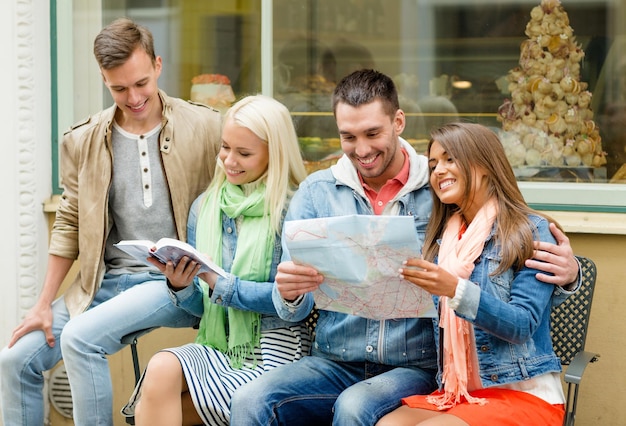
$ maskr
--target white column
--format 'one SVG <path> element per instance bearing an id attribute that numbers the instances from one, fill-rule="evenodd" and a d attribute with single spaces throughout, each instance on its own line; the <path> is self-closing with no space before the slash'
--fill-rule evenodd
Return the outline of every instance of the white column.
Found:
<path id="1" fill-rule="evenodd" d="M 5 0 L 0 18 L 0 38 L 5 62 L 0 69 L 0 115 L 2 119 L 2 154 L 0 158 L 0 179 L 3 189 L 3 198 L 0 209 L 0 270 L 2 274 L 2 300 L 0 304 L 0 346 L 4 346 L 8 341 L 11 331 L 35 301 L 38 295 L 45 269 L 48 233 L 46 220 L 41 205 L 51 192 L 50 83 L 50 47 L 49 2 L 18 0 Z"/>
<path id="2" fill-rule="evenodd" d="M 51 194 L 50 81 L 50 47 L 49 2 L 21 0 L 5 0 L 0 18 L 0 37 L 4 59 L 3 65 L 0 69 L 0 115 L 3 123 L 0 162 L 0 179 L 3 197 L 0 207 L 0 263 L 2 296 L 0 303 L 0 347 L 7 345 L 12 330 L 34 303 L 38 295 L 46 265 L 48 232 L 46 219 L 42 209 L 42 202 Z"/>

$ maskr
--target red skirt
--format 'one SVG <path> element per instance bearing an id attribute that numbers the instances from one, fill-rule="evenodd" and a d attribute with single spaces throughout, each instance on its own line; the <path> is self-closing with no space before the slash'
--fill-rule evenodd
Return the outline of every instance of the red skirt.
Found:
<path id="1" fill-rule="evenodd" d="M 488 403 L 484 405 L 474 404 L 463 402 L 452 408 L 440 411 L 460 418 L 471 426 L 481 426 L 486 424 L 502 426 L 517 426 L 540 425 L 553 426 L 563 425 L 564 409 L 563 404 L 552 405 L 533 395 L 524 392 L 506 389 L 495 389 L 482 389 L 471 392 L 471 396 L 488 399 Z M 415 395 L 402 399 L 402 403 L 412 408 L 418 408 L 438 411 L 437 407 L 426 400 L 427 395 Z"/>

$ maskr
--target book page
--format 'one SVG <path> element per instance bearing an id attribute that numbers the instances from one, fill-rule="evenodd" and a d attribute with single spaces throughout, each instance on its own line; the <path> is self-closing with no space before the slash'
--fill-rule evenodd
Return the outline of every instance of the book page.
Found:
<path id="1" fill-rule="evenodd" d="M 213 271 L 224 278 L 228 275 L 225 271 L 206 256 L 199 252 L 192 246 L 185 242 L 179 240 L 168 238 L 162 238 L 156 243 L 146 240 L 124 240 L 114 245 L 118 248 L 149 265 L 151 265 L 146 259 L 149 257 L 154 257 L 164 264 L 171 260 L 175 267 L 182 257 L 186 256 L 202 265 L 198 273 Z M 153 247 L 157 247 L 155 252 L 149 251 Z"/>
<path id="2" fill-rule="evenodd" d="M 114 246 L 146 264 L 146 265 L 153 266 L 146 259 L 152 256 L 150 252 L 150 248 L 155 246 L 155 243 L 149 240 L 125 240 L 113 245 Z"/>

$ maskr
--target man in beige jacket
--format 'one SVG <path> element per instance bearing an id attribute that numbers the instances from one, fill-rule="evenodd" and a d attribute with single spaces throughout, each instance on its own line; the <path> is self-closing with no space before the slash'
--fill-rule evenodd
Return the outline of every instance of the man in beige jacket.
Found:
<path id="1" fill-rule="evenodd" d="M 220 115 L 215 110 L 168 96 L 158 89 L 157 83 L 162 67 L 162 59 L 155 55 L 151 31 L 127 19 L 119 19 L 101 31 L 94 41 L 94 51 L 103 79 L 115 102 L 113 106 L 72 127 L 63 137 L 61 160 L 63 192 L 52 231 L 47 272 L 39 299 L 15 330 L 7 347 L 0 352 L 1 402 L 4 425 L 42 425 L 44 421 L 43 373 L 63 358 L 71 385 L 75 425 L 112 425 L 112 385 L 106 356 L 122 349 L 121 337 L 131 332 L 158 326 L 185 327 L 194 325 L 202 311 L 201 302 L 180 293 L 177 304 L 170 299 L 165 278 L 157 269 L 127 255 L 112 245 L 122 240 L 139 239 L 156 241 L 163 236 L 185 240 L 188 211 L 192 202 L 207 186 L 213 174 L 220 141 Z M 62 282 L 80 253 L 80 272 L 65 293 L 55 300 Z"/>

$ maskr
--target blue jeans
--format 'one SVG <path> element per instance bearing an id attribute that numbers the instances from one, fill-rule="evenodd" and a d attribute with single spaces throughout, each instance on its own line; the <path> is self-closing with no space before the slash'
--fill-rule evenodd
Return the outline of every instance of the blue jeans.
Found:
<path id="1" fill-rule="evenodd" d="M 155 273 L 106 275 L 89 309 L 71 320 L 62 297 L 53 302 L 53 333 L 57 342 L 52 348 L 47 345 L 43 332 L 39 330 L 25 335 L 11 349 L 5 348 L 0 352 L 1 402 L 4 426 L 26 425 L 44 425 L 43 371 L 50 370 L 63 358 L 71 386 L 75 425 L 113 425 L 112 388 L 107 355 L 115 353 L 124 347 L 119 340 L 126 334 L 148 328 L 164 326 L 171 327 L 190 327 L 198 322 L 198 318 L 172 303 L 163 275 Z M 190 296 L 193 289 L 188 287 Z"/>
<path id="2" fill-rule="evenodd" d="M 353 363 L 338 362 L 314 356 L 308 356 L 295 363 L 283 365 L 267 373 L 238 389 L 233 396 L 231 403 L 231 426 L 266 425 L 346 425 L 353 426 L 374 424 L 383 416 L 401 405 L 401 398 L 415 394 L 428 394 L 436 388 L 435 371 L 415 368 L 403 368 L 363 362 Z"/>

